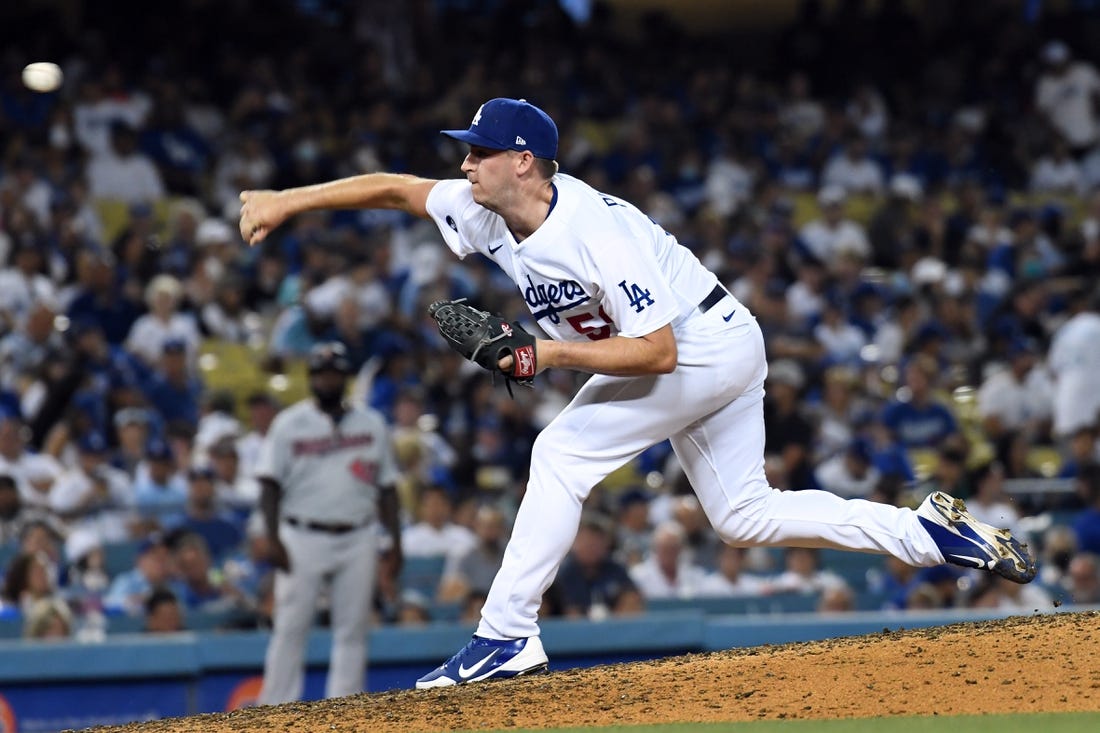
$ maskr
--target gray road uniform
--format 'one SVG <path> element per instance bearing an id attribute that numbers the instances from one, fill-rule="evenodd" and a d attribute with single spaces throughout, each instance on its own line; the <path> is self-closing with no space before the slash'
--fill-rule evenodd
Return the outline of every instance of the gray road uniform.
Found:
<path id="1" fill-rule="evenodd" d="M 398 477 L 389 430 L 380 413 L 361 406 L 350 407 L 337 424 L 310 398 L 285 409 L 276 417 L 261 447 L 256 467 L 256 477 L 276 481 L 281 488 L 278 532 L 290 558 L 290 572 L 276 571 L 274 628 L 265 659 L 264 680 L 259 703 L 272 704 L 299 699 L 303 692 L 305 647 L 324 579 L 330 578 L 333 644 L 325 694 L 327 698 L 363 692 L 365 680 L 366 638 L 377 566 L 377 537 L 372 525 L 378 517 L 379 487 L 392 486 Z"/>

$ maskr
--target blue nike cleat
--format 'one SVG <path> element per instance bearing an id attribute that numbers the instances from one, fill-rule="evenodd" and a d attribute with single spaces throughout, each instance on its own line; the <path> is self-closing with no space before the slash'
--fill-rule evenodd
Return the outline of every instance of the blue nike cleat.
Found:
<path id="1" fill-rule="evenodd" d="M 465 647 L 439 667 L 419 679 L 416 684 L 417 690 L 471 683 L 491 678 L 509 678 L 548 670 L 548 659 L 538 636 L 507 640 L 497 640 L 480 637 L 475 635 Z"/>
<path id="2" fill-rule="evenodd" d="M 967 511 L 965 503 L 937 490 L 929 495 L 917 510 L 920 522 L 936 543 L 948 563 L 970 568 L 978 568 L 993 572 L 1017 583 L 1028 583 L 1036 577 L 1037 567 L 1025 544 L 1020 542 L 1006 529 L 999 529 L 979 521 Z"/>

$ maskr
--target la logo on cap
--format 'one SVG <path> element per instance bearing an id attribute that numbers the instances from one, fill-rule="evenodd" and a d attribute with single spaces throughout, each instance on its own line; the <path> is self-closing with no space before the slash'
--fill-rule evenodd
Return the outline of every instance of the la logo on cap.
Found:
<path id="1" fill-rule="evenodd" d="M 479 122 L 482 115 L 482 111 L 484 104 L 479 107 L 472 121 L 471 125 L 474 126 L 478 125 Z"/>

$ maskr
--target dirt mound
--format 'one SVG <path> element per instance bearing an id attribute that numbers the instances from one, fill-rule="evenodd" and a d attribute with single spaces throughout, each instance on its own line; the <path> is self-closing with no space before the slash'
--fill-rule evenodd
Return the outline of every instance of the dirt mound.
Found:
<path id="1" fill-rule="evenodd" d="M 176 719 L 105 729 L 130 733 L 210 733 L 281 730 L 398 733 L 476 729 L 527 728 L 795 718 L 830 718 L 898 715 L 1084 711 L 1100 710 L 1100 612 L 1024 617 L 824 641 L 752 648 L 579 670 L 444 690 L 390 692 Z"/>

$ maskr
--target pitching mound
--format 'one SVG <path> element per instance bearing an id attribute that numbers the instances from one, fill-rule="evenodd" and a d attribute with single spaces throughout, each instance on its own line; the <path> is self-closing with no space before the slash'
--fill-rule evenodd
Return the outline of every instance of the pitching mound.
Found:
<path id="1" fill-rule="evenodd" d="M 558 727 L 797 718 L 832 718 L 895 715 L 1100 711 L 1100 612 L 1027 617 L 808 643 L 762 647 L 555 673 L 536 677 L 439 690 L 382 693 L 153 722 L 109 729 L 131 733 L 210 733 L 283 730 L 395 733 L 481 729 Z"/>

